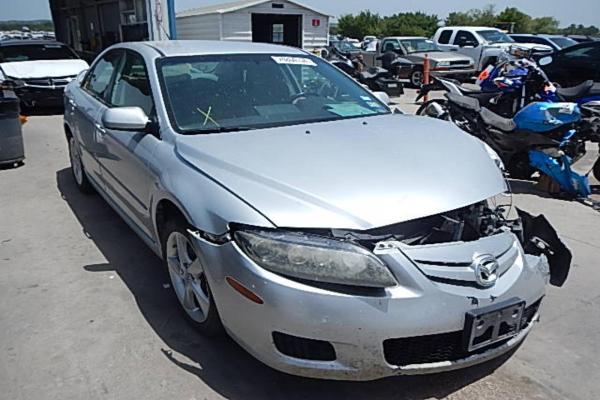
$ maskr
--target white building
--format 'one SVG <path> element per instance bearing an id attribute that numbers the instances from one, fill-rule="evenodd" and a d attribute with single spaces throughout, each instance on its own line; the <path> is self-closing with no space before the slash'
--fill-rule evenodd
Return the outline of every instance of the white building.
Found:
<path id="1" fill-rule="evenodd" d="M 268 0 L 246 0 L 232 3 L 221 4 L 179 12 L 176 16 L 177 39 L 184 39 L 227 40 L 277 43 L 299 47 L 309 50 L 327 46 L 329 27 L 329 15 L 323 13 L 291 0 L 272 1 Z"/>

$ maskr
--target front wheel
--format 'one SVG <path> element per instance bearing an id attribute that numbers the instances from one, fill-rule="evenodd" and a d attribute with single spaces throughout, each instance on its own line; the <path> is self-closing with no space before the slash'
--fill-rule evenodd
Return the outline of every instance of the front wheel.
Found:
<path id="1" fill-rule="evenodd" d="M 596 179 L 600 181 L 600 155 L 599 157 L 596 161 L 593 167 L 593 175 Z"/>
<path id="2" fill-rule="evenodd" d="M 163 252 L 171 283 L 172 288 L 187 319 L 197 330 L 208 336 L 219 334 L 222 330 L 222 325 L 209 285 L 203 259 L 192 244 L 186 225 L 175 221 L 167 221 L 163 238 Z"/>

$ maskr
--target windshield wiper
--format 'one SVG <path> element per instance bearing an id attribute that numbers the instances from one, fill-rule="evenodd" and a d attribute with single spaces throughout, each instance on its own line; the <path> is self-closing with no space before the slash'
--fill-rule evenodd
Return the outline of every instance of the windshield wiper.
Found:
<path id="1" fill-rule="evenodd" d="M 194 130 L 185 132 L 185 134 L 193 135 L 194 134 L 203 134 L 224 133 L 229 132 L 246 131 L 254 129 L 256 128 L 254 128 L 242 126 L 243 127 L 217 127 L 209 129 Z"/>

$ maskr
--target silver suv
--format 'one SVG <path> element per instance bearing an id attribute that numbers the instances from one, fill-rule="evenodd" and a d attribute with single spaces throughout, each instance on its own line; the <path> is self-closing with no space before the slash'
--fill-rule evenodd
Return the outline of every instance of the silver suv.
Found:
<path id="1" fill-rule="evenodd" d="M 224 330 L 253 355 L 274 368 L 294 374 L 322 378 L 368 380 L 401 373 L 423 373 L 463 367 L 498 356 L 519 344 L 532 328 L 549 278 L 564 280 L 569 261 L 553 262 L 555 255 L 564 253 L 558 238 L 542 217 L 510 217 L 513 210 L 503 175 L 480 141 L 444 121 L 392 113 L 384 102 L 330 64 L 297 48 L 228 42 L 175 42 L 119 43 L 100 54 L 89 71 L 67 86 L 65 94 L 65 126 L 75 183 L 85 193 L 97 191 L 164 261 L 184 315 L 203 333 L 214 334 Z"/>

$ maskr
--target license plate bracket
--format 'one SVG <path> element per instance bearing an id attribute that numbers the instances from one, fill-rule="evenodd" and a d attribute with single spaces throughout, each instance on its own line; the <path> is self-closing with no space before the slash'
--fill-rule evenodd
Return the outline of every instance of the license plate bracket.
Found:
<path id="1" fill-rule="evenodd" d="M 493 344 L 510 338 L 517 335 L 521 328 L 521 321 L 524 309 L 525 302 L 517 298 L 513 298 L 504 302 L 472 311 L 466 313 L 464 336 L 465 349 L 469 352 L 475 351 Z"/>

